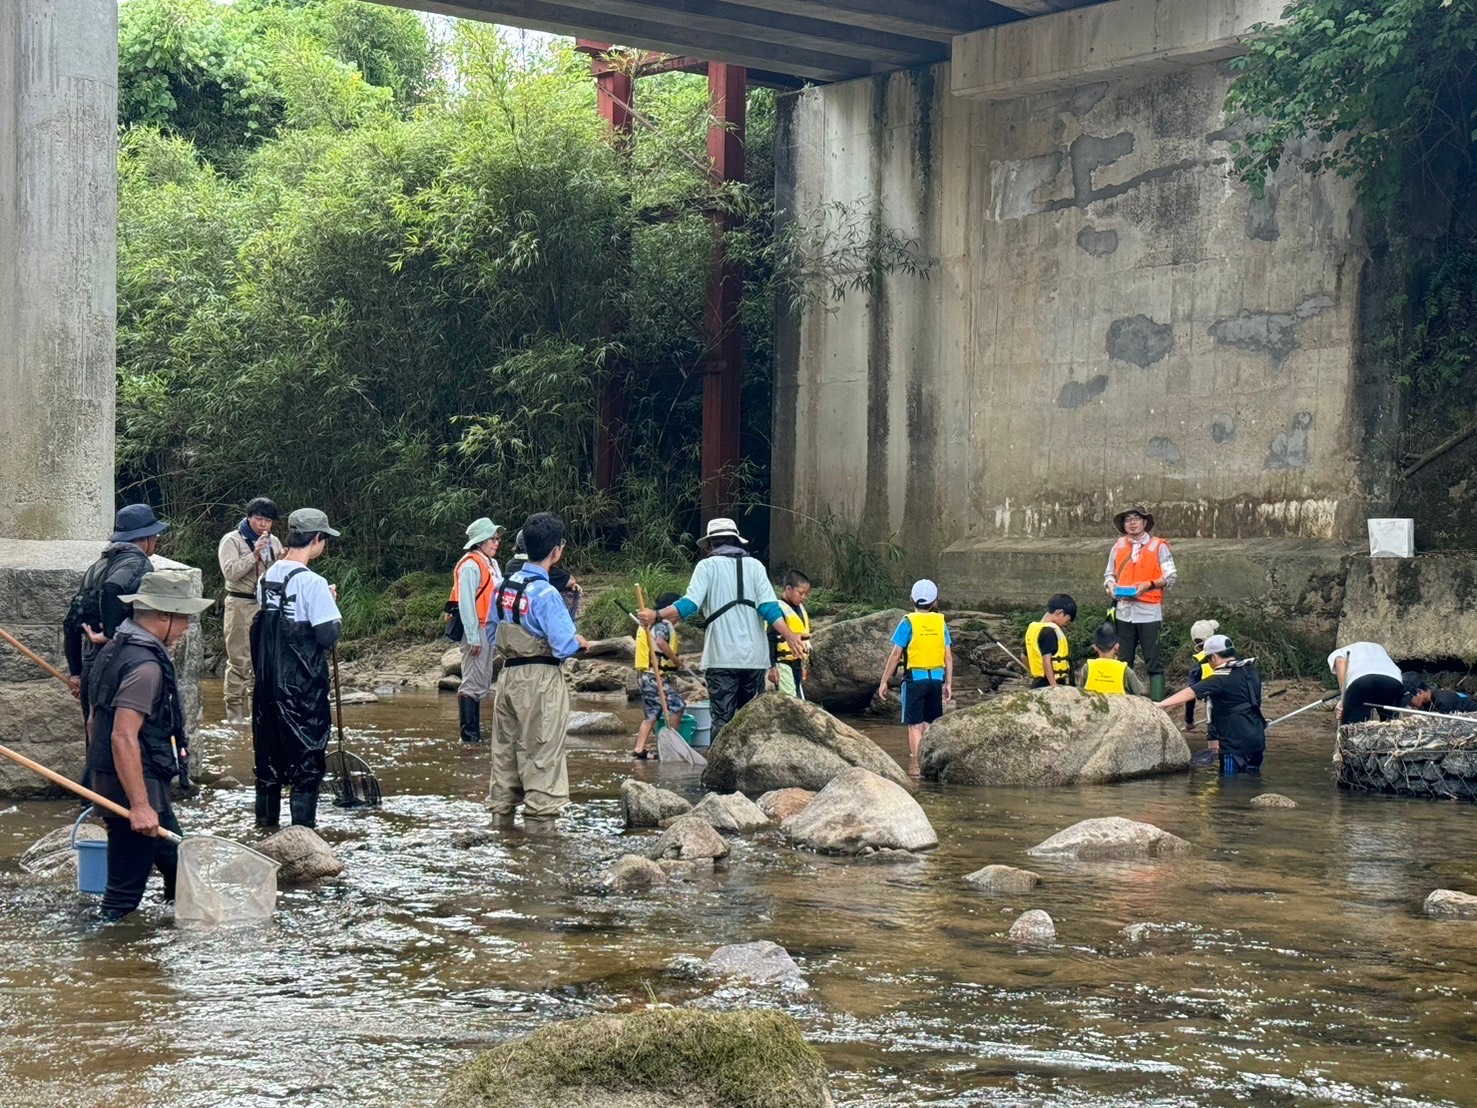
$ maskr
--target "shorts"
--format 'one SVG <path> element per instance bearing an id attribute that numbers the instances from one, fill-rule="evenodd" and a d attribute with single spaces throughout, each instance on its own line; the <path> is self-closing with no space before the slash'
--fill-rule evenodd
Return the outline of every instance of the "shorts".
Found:
<path id="1" fill-rule="evenodd" d="M 662 714 L 656 679 L 649 671 L 639 671 L 638 676 L 638 684 L 641 695 L 644 720 L 656 721 Z M 676 691 L 670 676 L 664 672 L 663 686 L 665 690 L 668 713 L 675 716 L 685 711 L 685 702 Z"/>
<path id="2" fill-rule="evenodd" d="M 778 676 L 778 691 L 783 694 L 805 699 L 803 684 L 803 668 L 799 663 L 780 661 L 775 664 Z"/>
<path id="3" fill-rule="evenodd" d="M 902 702 L 902 723 L 909 726 L 932 723 L 943 716 L 943 681 L 930 680 L 905 680 L 901 686 Z"/>

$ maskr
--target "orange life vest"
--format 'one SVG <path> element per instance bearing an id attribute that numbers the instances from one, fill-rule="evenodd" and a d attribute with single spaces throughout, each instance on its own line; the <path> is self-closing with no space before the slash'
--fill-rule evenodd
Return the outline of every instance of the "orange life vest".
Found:
<path id="1" fill-rule="evenodd" d="M 455 604 L 459 602 L 460 572 L 463 566 L 469 559 L 476 562 L 482 575 L 475 597 L 478 625 L 488 625 L 491 608 L 492 594 L 491 587 L 494 577 L 490 560 L 476 550 L 467 553 L 457 563 L 453 572 L 453 584 L 449 599 L 450 603 Z"/>
<path id="2" fill-rule="evenodd" d="M 1160 560 L 1160 550 L 1168 547 L 1159 537 L 1151 537 L 1143 547 L 1136 562 L 1132 557 L 1132 542 L 1126 535 L 1118 540 L 1113 549 L 1114 576 L 1117 584 L 1124 587 L 1147 583 L 1160 579 L 1163 575 Z M 1163 589 L 1154 589 L 1140 594 L 1136 599 L 1141 602 L 1153 604 L 1162 603 Z"/>

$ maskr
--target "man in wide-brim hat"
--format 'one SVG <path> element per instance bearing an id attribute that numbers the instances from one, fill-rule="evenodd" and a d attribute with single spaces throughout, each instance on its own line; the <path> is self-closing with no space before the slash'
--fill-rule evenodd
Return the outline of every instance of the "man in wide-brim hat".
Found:
<path id="1" fill-rule="evenodd" d="M 1119 658 L 1131 667 L 1140 648 L 1150 680 L 1150 697 L 1157 701 L 1164 697 L 1164 665 L 1159 641 L 1163 618 L 1162 605 L 1164 591 L 1175 584 L 1177 573 L 1172 553 L 1167 542 L 1152 534 L 1155 518 L 1143 505 L 1135 505 L 1115 514 L 1114 523 L 1121 536 L 1110 550 L 1105 571 L 1105 588 L 1114 601 L 1114 622 L 1121 645 Z"/>
<path id="2" fill-rule="evenodd" d="M 772 627 L 797 658 L 805 657 L 805 644 L 787 622 L 764 565 L 745 551 L 747 544 L 733 519 L 721 517 L 710 520 L 698 544 L 708 555 L 697 565 L 682 598 L 659 612 L 646 608 L 637 613 L 641 624 L 649 629 L 660 619 L 676 622 L 702 611 L 706 620 L 702 665 L 710 697 L 713 739 L 742 706 L 762 693 L 770 661 L 767 629 Z"/>
<path id="3" fill-rule="evenodd" d="M 147 573 L 135 591 L 119 598 L 132 606 L 132 614 L 91 662 L 88 695 L 93 706 L 87 764 L 89 785 L 97 792 L 129 809 L 128 819 L 104 814 L 108 835 L 108 880 L 100 908 L 104 919 L 115 920 L 137 909 L 152 869 L 157 867 L 163 877 L 165 900 L 173 900 L 177 857 L 174 844 L 158 836 L 159 827 L 181 833 L 170 804 L 169 781 L 180 773 L 188 754 L 188 733 L 170 649 L 186 634 L 194 619 L 214 602 L 199 596 L 190 570 L 170 569 Z"/>

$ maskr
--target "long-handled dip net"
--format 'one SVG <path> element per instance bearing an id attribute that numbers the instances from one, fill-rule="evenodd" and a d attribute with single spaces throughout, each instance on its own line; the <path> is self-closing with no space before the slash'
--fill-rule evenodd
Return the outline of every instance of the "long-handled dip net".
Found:
<path id="1" fill-rule="evenodd" d="M 225 923 L 267 919 L 272 915 L 276 902 L 278 862 L 240 843 L 209 835 L 180 836 L 161 827 L 156 834 L 178 844 L 178 874 L 175 905 L 176 919 L 214 923 Z M 1 745 L 0 754 L 121 818 L 129 818 L 129 810 L 58 773 Z"/>
<path id="2" fill-rule="evenodd" d="M 383 800 L 380 785 L 371 768 L 362 757 L 345 750 L 344 743 L 343 710 L 336 646 L 331 656 L 337 727 L 337 749 L 328 753 L 325 763 L 327 774 L 333 778 L 334 804 L 339 807 L 380 806 Z"/>

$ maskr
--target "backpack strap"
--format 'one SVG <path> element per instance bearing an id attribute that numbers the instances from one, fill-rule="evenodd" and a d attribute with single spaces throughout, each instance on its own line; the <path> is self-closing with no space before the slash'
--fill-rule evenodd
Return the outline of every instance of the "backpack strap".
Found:
<path id="1" fill-rule="evenodd" d="M 723 605 L 706 619 L 709 625 L 735 608 L 747 607 L 758 613 L 757 604 L 745 596 L 744 579 L 744 568 L 747 555 L 740 553 L 720 555 L 733 559 L 736 575 L 736 599 Z"/>
<path id="2" fill-rule="evenodd" d="M 287 587 L 289 582 L 298 575 L 307 571 L 308 566 L 300 565 L 288 571 L 279 582 L 262 581 L 263 601 L 270 595 L 279 597 L 277 608 L 285 614 L 295 614 L 295 610 L 289 608 L 290 601 L 287 595 Z"/>
<path id="3" fill-rule="evenodd" d="M 505 579 L 499 587 L 494 597 L 493 606 L 498 613 L 508 611 L 508 620 L 515 625 L 522 625 L 522 613 L 520 609 L 524 602 L 527 591 L 532 582 L 531 578 L 514 581 Z M 511 607 L 506 606 L 503 599 L 511 595 L 512 599 Z"/>

